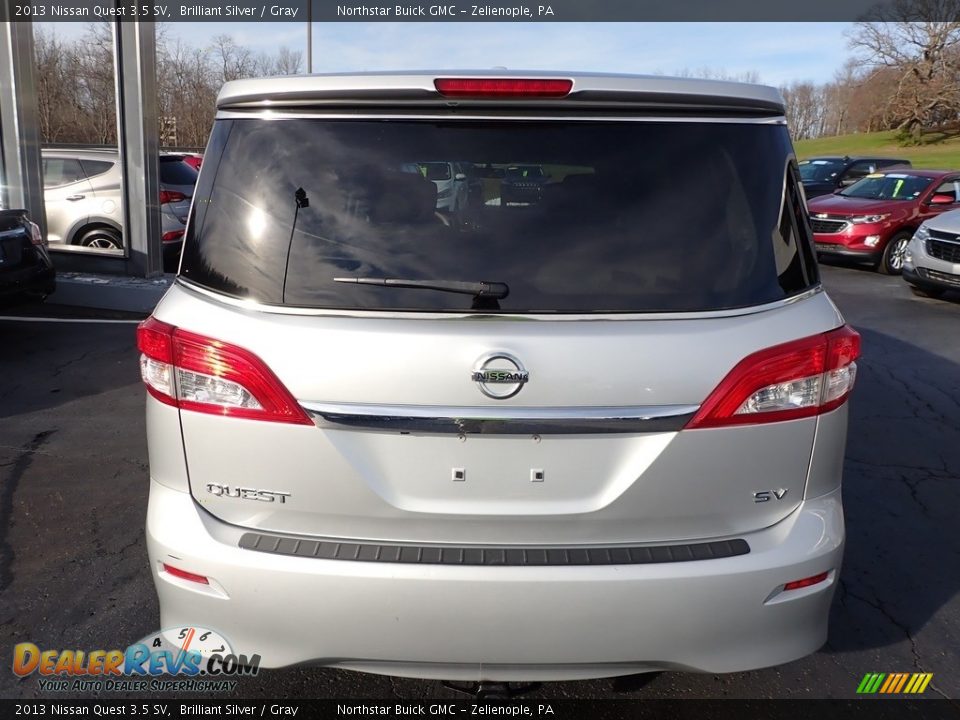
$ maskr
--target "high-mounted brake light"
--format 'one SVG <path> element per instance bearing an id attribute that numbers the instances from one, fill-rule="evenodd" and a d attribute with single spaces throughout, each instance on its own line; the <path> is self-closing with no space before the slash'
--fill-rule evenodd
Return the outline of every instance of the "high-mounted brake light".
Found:
<path id="1" fill-rule="evenodd" d="M 476 98 L 525 98 L 529 97 L 552 98 L 564 97 L 572 91 L 573 81 L 568 79 L 528 79 L 506 78 L 437 78 L 434 83 L 438 92 L 445 97 Z"/>
<path id="2" fill-rule="evenodd" d="M 736 365 L 704 402 L 688 424 L 687 429 L 774 422 L 814 416 L 838 408 L 852 391 L 856 375 L 856 360 L 860 354 L 860 335 L 847 325 L 829 332 L 797 340 L 756 352 Z"/>
<path id="3" fill-rule="evenodd" d="M 309 425 L 313 423 L 300 405 L 261 359 L 243 348 L 177 328 L 151 317 L 138 326 L 138 347 L 141 352 L 141 375 L 149 393 L 159 401 L 184 410 L 258 420 Z"/>

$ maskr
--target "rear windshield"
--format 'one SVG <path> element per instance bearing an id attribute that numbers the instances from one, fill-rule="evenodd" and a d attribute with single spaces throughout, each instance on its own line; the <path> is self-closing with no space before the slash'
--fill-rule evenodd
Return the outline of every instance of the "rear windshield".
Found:
<path id="1" fill-rule="evenodd" d="M 818 282 L 794 163 L 789 165 L 788 192 L 784 201 L 785 174 L 792 151 L 785 126 L 747 123 L 632 121 L 471 121 L 279 119 L 218 120 L 211 140 L 194 204 L 181 269 L 183 277 L 219 292 L 270 304 L 329 309 L 533 313 L 664 312 L 719 310 L 772 302 L 806 290 Z M 496 282 L 501 290 L 494 300 L 466 292 L 355 283 L 391 279 L 432 284 Z M 540 179 L 542 191 L 501 203 L 501 189 L 518 175 Z M 438 186 L 453 166 L 474 168 L 469 182 Z"/>
<path id="2" fill-rule="evenodd" d="M 180 158 L 167 158 L 161 157 L 159 164 L 159 174 L 161 183 L 167 185 L 195 185 L 198 175 L 197 170 L 186 163 Z"/>

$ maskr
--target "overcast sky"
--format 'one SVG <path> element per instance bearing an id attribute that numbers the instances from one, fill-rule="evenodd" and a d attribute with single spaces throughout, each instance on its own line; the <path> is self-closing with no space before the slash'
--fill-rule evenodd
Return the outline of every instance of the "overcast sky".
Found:
<path id="1" fill-rule="evenodd" d="M 367 70 L 492 68 L 579 70 L 668 74 L 704 69 L 735 75 L 754 71 L 765 84 L 778 85 L 795 80 L 829 81 L 849 55 L 845 34 L 851 24 L 847 23 L 516 23 L 313 23 L 314 72 Z M 306 23 L 167 23 L 168 33 L 196 46 L 218 34 L 231 34 L 237 42 L 259 52 L 272 52 L 284 45 L 292 49 L 306 49 Z M 85 29 L 81 23 L 47 23 L 60 35 L 77 36 Z"/>

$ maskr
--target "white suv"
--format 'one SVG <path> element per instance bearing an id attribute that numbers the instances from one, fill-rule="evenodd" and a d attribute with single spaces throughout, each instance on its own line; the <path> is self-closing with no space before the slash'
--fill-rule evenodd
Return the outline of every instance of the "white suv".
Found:
<path id="1" fill-rule="evenodd" d="M 164 625 L 218 629 L 238 653 L 259 653 L 266 668 L 308 662 L 396 675 L 481 680 L 586 678 L 668 669 L 726 673 L 792 661 L 821 647 L 842 558 L 844 531 L 840 489 L 847 416 L 860 342 L 821 288 L 794 154 L 776 89 L 724 82 L 604 75 L 411 75 L 308 76 L 231 82 L 224 87 L 193 203 L 179 278 L 138 333 L 147 406 L 151 484 L 146 537 Z M 467 225 L 442 222 L 433 182 L 403 169 L 426 158 L 470 162 L 482 184 L 477 216 Z M 550 179 L 535 203 L 497 203 L 507 168 L 539 167 Z"/>

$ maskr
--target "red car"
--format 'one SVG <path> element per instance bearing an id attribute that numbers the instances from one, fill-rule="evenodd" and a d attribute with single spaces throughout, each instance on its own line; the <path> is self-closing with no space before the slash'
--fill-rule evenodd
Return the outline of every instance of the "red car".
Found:
<path id="1" fill-rule="evenodd" d="M 960 208 L 960 171 L 900 169 L 871 174 L 852 185 L 836 192 L 809 200 L 808 209 L 818 255 L 843 257 L 873 263 L 878 271 L 887 274 L 900 274 L 907 243 L 922 222 L 943 212 Z"/>

